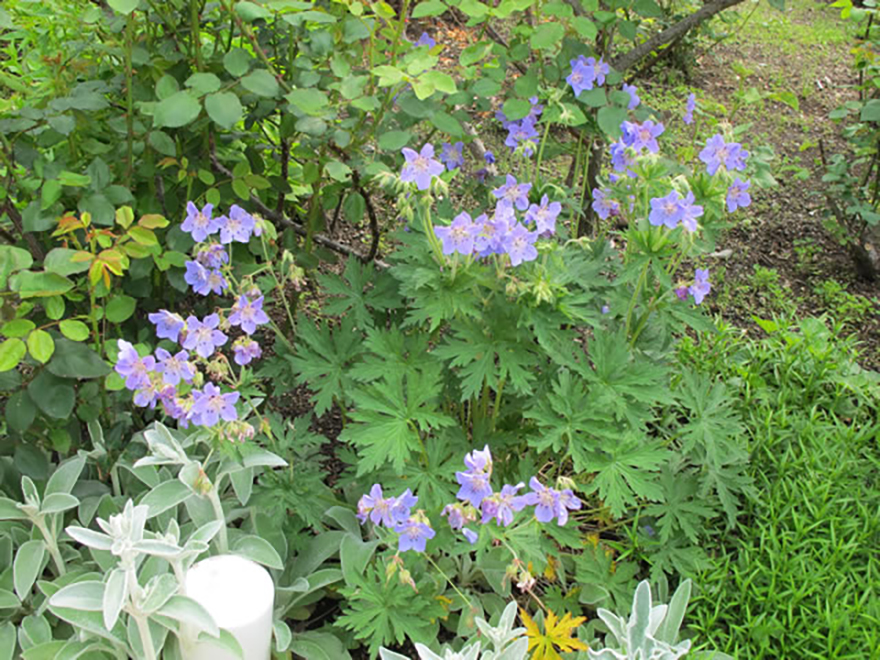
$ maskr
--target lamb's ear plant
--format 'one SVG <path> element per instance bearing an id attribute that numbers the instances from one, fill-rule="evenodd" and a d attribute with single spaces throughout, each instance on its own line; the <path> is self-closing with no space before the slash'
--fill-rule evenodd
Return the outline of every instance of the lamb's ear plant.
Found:
<path id="1" fill-rule="evenodd" d="M 419 643 L 415 644 L 419 660 L 524 660 L 528 652 L 528 640 L 525 628 L 514 626 L 517 609 L 517 602 L 510 602 L 501 615 L 499 622 L 495 627 L 482 618 L 476 618 L 475 622 L 480 632 L 480 639 L 467 641 L 459 652 L 447 647 L 442 648 L 442 655 Z M 388 650 L 383 647 L 379 653 L 381 660 L 411 660 L 408 657 Z M 480 650 L 483 643 L 491 644 L 491 649 Z"/>
<path id="2" fill-rule="evenodd" d="M 183 595 L 185 573 L 199 555 L 207 551 L 209 543 L 222 527 L 221 523 L 213 521 L 193 532 L 184 545 L 180 546 L 180 528 L 173 518 L 164 534 L 152 533 L 145 529 L 150 513 L 150 507 L 128 500 L 122 512 L 105 520 L 99 518 L 97 522 L 103 533 L 77 526 L 68 527 L 66 531 L 75 540 L 94 551 L 109 552 L 117 561 L 102 579 L 86 579 L 64 586 L 49 598 L 49 608 L 52 613 L 80 629 L 103 637 L 132 657 L 153 660 L 158 658 L 170 630 L 180 637 L 189 635 L 208 636 L 240 656 L 241 651 L 231 634 L 222 634 L 212 617 L 202 605 Z M 147 560 L 154 557 L 164 561 L 167 565 Z"/>
<path id="3" fill-rule="evenodd" d="M 632 611 L 628 619 L 603 608 L 598 609 L 597 614 L 610 631 L 605 639 L 606 647 L 598 650 L 591 646 L 586 655 L 592 660 L 636 660 L 650 658 L 654 660 L 675 660 L 686 655 L 690 658 L 701 658 L 719 660 L 733 660 L 729 655 L 715 652 L 690 653 L 691 640 L 679 640 L 679 632 L 691 593 L 691 580 L 686 580 L 679 585 L 669 604 L 653 605 L 649 581 L 640 581 L 633 598 Z"/>

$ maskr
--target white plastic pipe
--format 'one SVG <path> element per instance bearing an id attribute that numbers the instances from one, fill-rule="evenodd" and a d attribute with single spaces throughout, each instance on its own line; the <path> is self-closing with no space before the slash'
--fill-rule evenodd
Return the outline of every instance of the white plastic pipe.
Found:
<path id="1" fill-rule="evenodd" d="M 244 660 L 269 660 L 270 656 L 273 623 L 274 585 L 271 577 L 266 569 L 252 561 L 235 555 L 221 555 L 206 559 L 194 565 L 187 573 L 185 583 L 186 595 L 198 602 L 211 614 L 219 628 L 228 630 L 237 640 L 242 647 Z M 216 644 L 202 642 L 182 645 L 183 660 L 237 660 L 236 656 Z"/>

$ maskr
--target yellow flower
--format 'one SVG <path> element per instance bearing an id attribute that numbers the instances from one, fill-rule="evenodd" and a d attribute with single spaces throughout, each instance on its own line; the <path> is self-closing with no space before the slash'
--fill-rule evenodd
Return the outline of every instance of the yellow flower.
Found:
<path id="1" fill-rule="evenodd" d="M 545 633 L 541 633 L 537 624 L 525 611 L 521 609 L 520 616 L 526 628 L 526 633 L 529 639 L 529 649 L 534 651 L 530 660 L 563 660 L 558 652 L 569 653 L 578 650 L 588 650 L 587 645 L 573 636 L 577 627 L 585 621 L 586 617 L 573 617 L 567 612 L 561 620 L 552 611 L 548 611 L 544 624 Z"/>

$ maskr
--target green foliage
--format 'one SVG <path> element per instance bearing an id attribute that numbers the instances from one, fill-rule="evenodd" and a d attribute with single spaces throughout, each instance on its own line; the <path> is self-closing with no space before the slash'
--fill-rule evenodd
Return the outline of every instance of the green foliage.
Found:
<path id="1" fill-rule="evenodd" d="M 713 647 L 733 654 L 757 658 L 787 656 L 861 658 L 878 644 L 870 622 L 878 616 L 875 574 L 877 570 L 876 554 L 868 550 L 877 532 L 876 511 L 880 497 L 877 485 L 876 436 L 879 429 L 876 413 L 880 384 L 875 373 L 862 371 L 853 361 L 852 341 L 840 341 L 839 326 L 830 331 L 822 320 L 806 319 L 795 326 L 785 322 L 760 322 L 770 336 L 760 341 L 743 341 L 729 328 L 700 347 L 687 347 L 685 355 L 707 373 L 720 375 L 729 386 L 732 405 L 746 424 L 751 460 L 746 471 L 761 496 L 747 503 L 744 521 L 736 534 L 719 536 L 712 566 L 699 576 L 703 589 L 696 602 L 694 631 L 714 630 Z"/>
<path id="2" fill-rule="evenodd" d="M 432 596 L 431 585 L 427 582 L 417 584 L 415 590 L 394 580 L 388 580 L 376 567 L 371 566 L 351 585 L 341 590 L 348 600 L 346 609 L 337 621 L 339 625 L 354 632 L 355 637 L 366 642 L 372 658 L 377 657 L 380 646 L 393 643 L 402 644 L 406 638 L 429 643 L 435 639 L 437 632 L 436 619 L 444 614 L 442 605 Z"/>

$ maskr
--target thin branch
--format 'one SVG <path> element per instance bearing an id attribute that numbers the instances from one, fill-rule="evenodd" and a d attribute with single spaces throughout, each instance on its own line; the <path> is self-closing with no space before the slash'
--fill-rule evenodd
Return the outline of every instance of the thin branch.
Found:
<path id="1" fill-rule="evenodd" d="M 308 235 L 308 230 L 301 224 L 270 208 L 254 194 L 250 194 L 250 202 L 264 217 L 277 223 L 290 228 L 297 234 L 304 237 Z M 354 256 L 365 262 L 368 258 L 350 247 L 321 235 L 313 235 L 312 237 L 315 242 L 336 252 L 350 256 Z M 235 177 L 233 173 L 221 163 L 217 156 L 213 134 L 209 135 L 210 157 L 212 166 L 217 172 L 231 179 Z M 382 268 L 389 268 L 389 263 L 379 260 L 373 260 L 376 265 Z"/>
<path id="2" fill-rule="evenodd" d="M 613 69 L 622 72 L 637 63 L 650 53 L 676 40 L 701 23 L 720 12 L 743 2 L 745 0 L 713 0 L 704 5 L 698 10 L 666 29 L 658 33 L 639 45 L 612 60 L 611 65 Z"/>
<path id="3" fill-rule="evenodd" d="M 376 213 L 369 194 L 361 185 L 359 174 L 356 169 L 352 169 L 352 176 L 355 189 L 361 194 L 364 199 L 369 221 L 372 240 L 370 249 L 366 259 L 368 262 L 374 260 L 377 255 L 381 234 Z"/>

